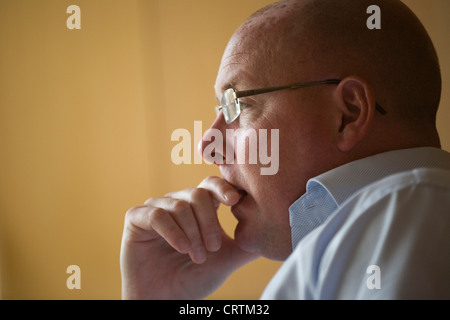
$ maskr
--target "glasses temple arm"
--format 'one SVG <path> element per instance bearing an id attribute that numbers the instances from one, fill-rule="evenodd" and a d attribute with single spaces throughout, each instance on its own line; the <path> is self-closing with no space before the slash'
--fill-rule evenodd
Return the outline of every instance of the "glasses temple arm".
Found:
<path id="1" fill-rule="evenodd" d="M 330 79 L 322 81 L 317 81 L 295 84 L 285 86 L 281 86 L 265 88 L 249 90 L 239 91 L 235 91 L 236 98 L 239 98 L 266 93 L 282 90 L 291 89 L 295 89 L 308 87 L 322 85 L 334 84 L 338 84 L 342 81 L 338 79 Z M 380 114 L 385 115 L 387 114 L 386 110 L 377 103 L 375 105 L 376 109 Z"/>
<path id="2" fill-rule="evenodd" d="M 294 84 L 283 86 L 271 87 L 267 88 L 257 89 L 241 91 L 236 91 L 236 97 L 239 98 L 266 93 L 282 90 L 291 89 L 295 89 L 313 86 L 331 84 L 336 84 L 340 83 L 340 80 L 336 79 L 330 79 L 328 80 L 321 81 L 317 81 L 302 83 Z"/>

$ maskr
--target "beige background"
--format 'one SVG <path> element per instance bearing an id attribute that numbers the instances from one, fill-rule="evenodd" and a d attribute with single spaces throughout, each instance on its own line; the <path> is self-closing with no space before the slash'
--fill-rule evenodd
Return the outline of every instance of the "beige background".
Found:
<path id="1" fill-rule="evenodd" d="M 203 131 L 214 118 L 214 97 L 213 86 L 222 53 L 231 34 L 249 14 L 272 1 L 268 0 L 54 0 L 0 0 L 0 240 L 2 297 L 6 299 L 120 299 L 119 253 L 124 214 L 129 207 L 141 204 L 149 197 L 196 185 L 206 176 L 219 174 L 216 167 L 208 165 L 173 165 L 169 154 L 176 143 L 169 139 L 176 128 L 186 128 L 193 133 L 194 120 L 203 120 Z M 409 0 L 405 1 L 422 20 L 433 38 L 441 60 L 444 89 L 438 123 L 444 149 L 450 150 L 450 61 L 449 18 L 450 0 Z M 236 272 L 211 298 L 257 299 L 280 263 L 261 259 Z M 81 7 L 81 30 L 67 30 L 66 25 L 66 7 L 75 3 Z M 81 290 L 68 290 L 66 286 L 66 268 L 73 263 L 81 267 Z M 219 216 L 227 231 L 232 233 L 234 221 L 227 208 L 220 208 Z"/>

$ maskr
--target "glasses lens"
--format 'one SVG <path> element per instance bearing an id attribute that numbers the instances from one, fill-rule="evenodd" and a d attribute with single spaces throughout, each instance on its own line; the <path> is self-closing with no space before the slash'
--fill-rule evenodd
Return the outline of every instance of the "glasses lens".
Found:
<path id="1" fill-rule="evenodd" d="M 224 92 L 221 102 L 222 109 L 226 123 L 229 124 L 233 122 L 240 114 L 241 111 L 239 102 L 236 96 L 234 89 L 229 89 Z"/>

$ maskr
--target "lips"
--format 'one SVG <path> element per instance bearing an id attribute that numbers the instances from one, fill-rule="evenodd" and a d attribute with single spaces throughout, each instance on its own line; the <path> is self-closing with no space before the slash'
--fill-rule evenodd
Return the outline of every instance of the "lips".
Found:
<path id="1" fill-rule="evenodd" d="M 238 202 L 231 207 L 231 211 L 237 220 L 240 221 L 245 217 L 245 211 L 246 201 L 248 193 L 244 189 L 238 188 L 236 189 L 241 196 Z"/>
<path id="2" fill-rule="evenodd" d="M 224 166 L 219 166 L 221 172 L 222 178 L 235 188 L 235 190 L 239 193 L 240 197 L 239 201 L 235 204 L 232 208 L 239 206 L 241 204 L 248 194 L 248 193 L 237 180 L 232 177 L 233 175 L 228 171 L 228 167 Z"/>
<path id="3" fill-rule="evenodd" d="M 237 191 L 242 197 L 248 194 L 247 193 L 245 190 L 241 189 L 237 189 Z"/>
<path id="4" fill-rule="evenodd" d="M 243 190 L 245 189 L 240 189 L 238 188 L 236 189 L 240 196 L 241 196 L 239 200 L 233 207 L 235 207 L 239 205 L 241 203 L 242 203 L 247 194 L 247 191 Z"/>
<path id="5" fill-rule="evenodd" d="M 245 199 L 247 198 L 248 192 L 239 185 L 225 178 L 224 178 L 227 182 L 233 186 L 240 196 L 239 200 L 232 206 L 231 205 L 231 210 L 234 215 L 235 215 L 237 219 L 239 217 L 235 214 L 239 211 L 241 211 L 239 209 L 242 205 Z"/>

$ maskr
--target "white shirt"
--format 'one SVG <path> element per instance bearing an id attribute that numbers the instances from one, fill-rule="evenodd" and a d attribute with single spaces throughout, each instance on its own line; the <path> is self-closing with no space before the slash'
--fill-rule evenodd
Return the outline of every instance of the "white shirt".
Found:
<path id="1" fill-rule="evenodd" d="M 294 250 L 268 285 L 261 298 L 266 299 L 450 299 L 450 153 L 434 148 L 415 148 L 384 153 L 356 161 L 334 169 L 308 181 L 306 193 L 290 207 L 290 217 Z"/>

